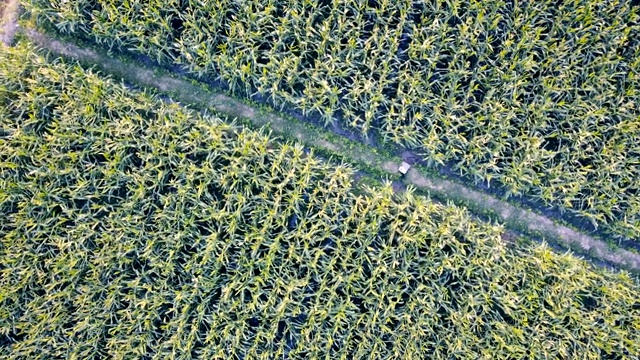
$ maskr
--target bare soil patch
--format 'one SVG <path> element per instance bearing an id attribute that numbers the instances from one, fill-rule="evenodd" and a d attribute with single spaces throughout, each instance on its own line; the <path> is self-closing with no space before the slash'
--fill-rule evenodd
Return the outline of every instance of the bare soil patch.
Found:
<path id="1" fill-rule="evenodd" d="M 17 30 L 17 23 L 19 8 L 19 0 L 7 0 L 4 2 L 0 2 L 0 13 L 2 16 L 0 19 L 0 42 L 9 47 L 13 41 L 15 34 Z"/>

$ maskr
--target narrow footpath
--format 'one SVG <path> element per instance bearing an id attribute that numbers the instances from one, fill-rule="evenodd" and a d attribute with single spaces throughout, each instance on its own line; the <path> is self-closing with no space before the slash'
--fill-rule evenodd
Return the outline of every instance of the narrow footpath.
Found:
<path id="1" fill-rule="evenodd" d="M 555 223 L 552 219 L 518 207 L 490 195 L 469 188 L 461 184 L 434 176 L 418 166 L 410 167 L 403 176 L 399 171 L 403 165 L 403 159 L 366 144 L 348 139 L 325 129 L 260 108 L 248 105 L 223 93 L 212 90 L 197 82 L 176 77 L 162 69 L 142 65 L 131 59 L 120 60 L 90 46 L 79 46 L 73 43 L 51 37 L 34 28 L 18 29 L 37 46 L 55 55 L 75 60 L 83 64 L 91 66 L 114 78 L 139 87 L 154 89 L 172 100 L 200 111 L 216 113 L 230 119 L 236 119 L 254 128 L 268 127 L 277 135 L 285 139 L 294 139 L 319 152 L 352 164 L 369 176 L 379 180 L 384 177 L 393 182 L 410 185 L 440 201 L 449 201 L 468 208 L 474 214 L 504 224 L 507 231 L 504 238 L 510 241 L 522 234 L 531 239 L 542 239 L 557 247 L 573 251 L 576 255 L 598 263 L 628 270 L 634 273 L 640 273 L 640 254 L 619 248 L 613 249 L 605 242 L 562 225 Z M 15 8 L 12 17 L 15 29 Z M 8 38 L 5 44 L 10 44 L 12 40 Z M 17 1 L 9 0 L 9 4 Z"/>
<path id="2" fill-rule="evenodd" d="M 19 6 L 19 0 L 8 0 L 4 1 L 0 0 L 0 42 L 6 46 L 10 46 L 14 38 L 17 28 L 17 22 Z"/>

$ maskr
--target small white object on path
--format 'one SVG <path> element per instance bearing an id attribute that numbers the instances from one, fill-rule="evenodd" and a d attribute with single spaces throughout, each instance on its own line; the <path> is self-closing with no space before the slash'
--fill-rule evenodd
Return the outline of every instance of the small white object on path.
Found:
<path id="1" fill-rule="evenodd" d="M 409 170 L 411 166 L 411 165 L 406 162 L 402 162 L 402 163 L 398 170 L 402 175 L 405 175 Z"/>

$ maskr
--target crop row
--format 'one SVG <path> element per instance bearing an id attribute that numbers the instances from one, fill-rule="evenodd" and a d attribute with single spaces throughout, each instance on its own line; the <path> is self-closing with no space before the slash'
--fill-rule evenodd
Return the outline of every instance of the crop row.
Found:
<path id="1" fill-rule="evenodd" d="M 491 186 L 500 185 L 507 195 L 524 195 L 540 203 L 577 214 L 618 239 L 640 239 L 640 73 L 640 19 L 638 11 L 625 0 L 533 1 L 354 1 L 218 0 L 214 1 L 30 0 L 28 7 L 40 20 L 47 20 L 64 33 L 85 35 L 107 46 L 137 51 L 165 63 L 180 64 L 198 76 L 221 79 L 236 93 L 264 98 L 279 106 L 289 106 L 328 122 L 340 121 L 367 134 L 376 133 L 388 141 L 417 149 L 430 164 L 446 165 L 475 182 Z"/>
<path id="2" fill-rule="evenodd" d="M 220 359 L 332 358 L 353 359 L 480 358 L 495 359 L 532 358 L 631 359 L 640 354 L 640 286 L 630 276 L 594 269 L 570 255 L 556 255 L 544 246 L 508 249 L 500 241 L 501 228 L 472 220 L 464 210 L 451 205 L 439 205 L 411 192 L 395 196 L 389 184 L 353 193 L 353 170 L 345 166 L 326 164 L 296 145 L 274 142 L 268 135 L 238 128 L 127 88 L 73 64 L 48 60 L 23 43 L 0 53 L 0 235 L 0 357 L 10 359 L 189 358 Z"/>

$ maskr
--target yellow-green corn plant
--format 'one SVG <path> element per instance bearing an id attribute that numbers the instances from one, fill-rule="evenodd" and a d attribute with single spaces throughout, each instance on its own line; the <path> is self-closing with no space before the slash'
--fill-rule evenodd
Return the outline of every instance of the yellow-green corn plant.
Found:
<path id="1" fill-rule="evenodd" d="M 640 285 L 627 274 L 595 269 L 570 255 L 557 255 L 544 246 L 508 249 L 501 243 L 501 227 L 472 220 L 465 211 L 455 206 L 437 204 L 410 191 L 395 196 L 389 183 L 379 188 L 353 187 L 353 168 L 325 163 L 298 145 L 273 141 L 268 134 L 242 129 L 120 85 L 78 65 L 45 59 L 23 42 L 0 53 L 0 347 L 2 359 L 373 359 L 637 359 L 640 354 Z"/>

